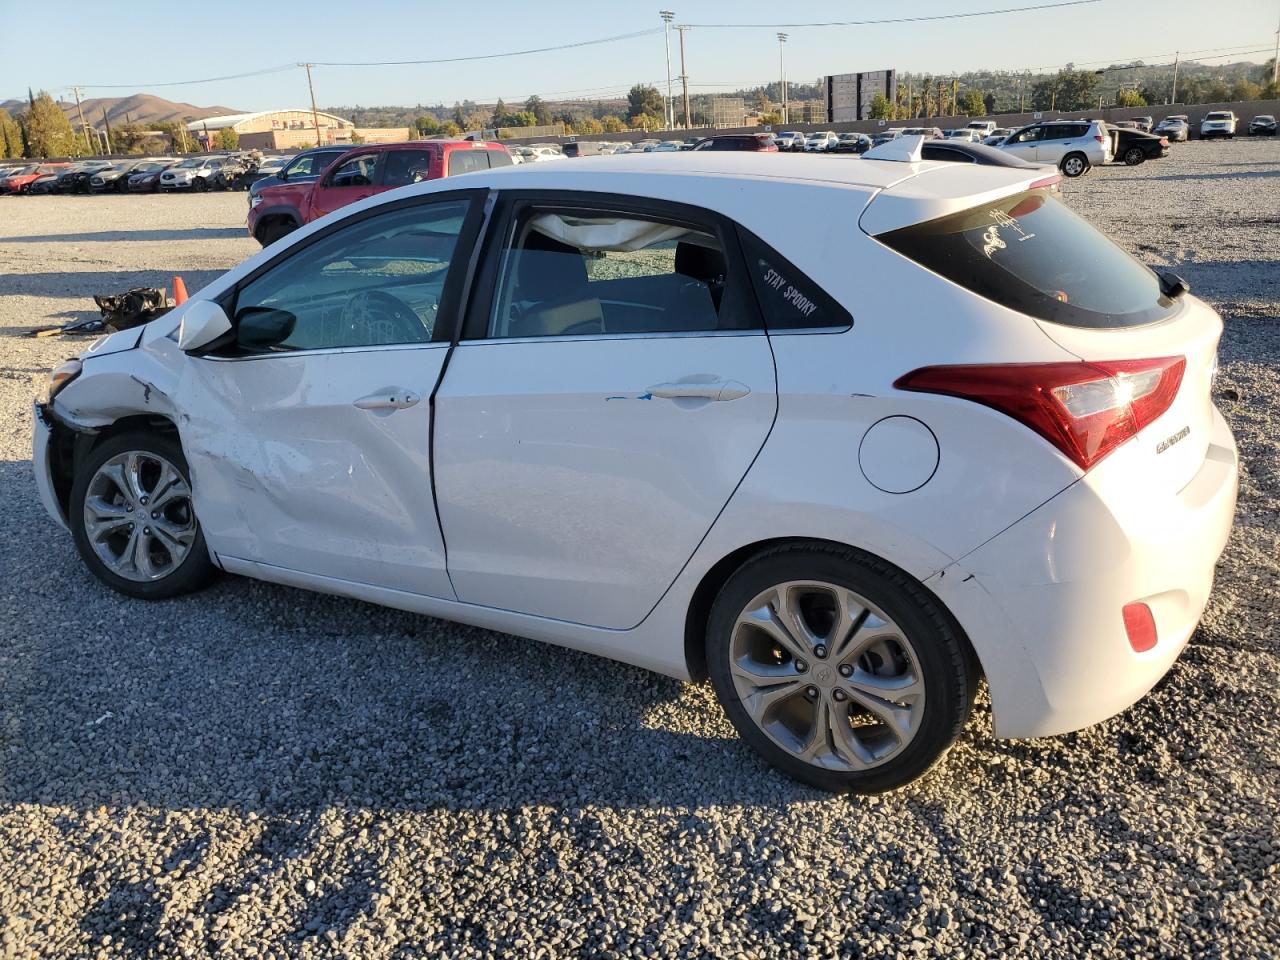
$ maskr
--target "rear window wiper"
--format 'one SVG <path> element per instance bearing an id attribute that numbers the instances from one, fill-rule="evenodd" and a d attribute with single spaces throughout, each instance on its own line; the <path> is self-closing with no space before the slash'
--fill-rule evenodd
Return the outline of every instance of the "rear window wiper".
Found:
<path id="1" fill-rule="evenodd" d="M 1157 273 L 1162 294 L 1170 299 L 1178 299 L 1190 292 L 1190 285 L 1185 279 L 1178 275 L 1167 271 L 1159 271 Z"/>

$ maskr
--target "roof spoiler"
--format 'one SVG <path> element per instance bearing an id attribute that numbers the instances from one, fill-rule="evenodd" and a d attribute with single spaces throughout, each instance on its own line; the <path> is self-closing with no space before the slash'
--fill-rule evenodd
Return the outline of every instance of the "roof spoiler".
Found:
<path id="1" fill-rule="evenodd" d="M 862 156 L 863 160 L 867 159 L 909 162 L 919 162 L 923 160 L 922 153 L 922 148 L 925 138 L 921 135 L 905 135 L 888 141 L 867 151 Z"/>

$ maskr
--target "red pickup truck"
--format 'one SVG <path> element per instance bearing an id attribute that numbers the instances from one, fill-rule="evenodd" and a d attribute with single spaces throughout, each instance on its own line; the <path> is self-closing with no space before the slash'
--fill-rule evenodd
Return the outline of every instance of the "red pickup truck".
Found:
<path id="1" fill-rule="evenodd" d="M 343 206 L 375 194 L 417 182 L 502 166 L 510 166 L 513 162 L 505 146 L 495 141 L 431 140 L 403 143 L 373 145 L 353 148 L 334 160 L 319 179 L 302 183 L 284 182 L 265 188 L 252 197 L 247 222 L 249 234 L 266 246 L 296 229 Z"/>

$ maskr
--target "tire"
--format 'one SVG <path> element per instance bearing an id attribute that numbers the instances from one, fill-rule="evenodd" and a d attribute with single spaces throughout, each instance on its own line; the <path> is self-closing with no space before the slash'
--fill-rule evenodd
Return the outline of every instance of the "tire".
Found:
<path id="1" fill-rule="evenodd" d="M 1123 161 L 1126 165 L 1135 166 L 1143 163 L 1146 158 L 1144 153 L 1140 147 L 1131 147 L 1123 154 Z"/>
<path id="2" fill-rule="evenodd" d="M 260 226 L 254 236 L 264 248 L 282 238 L 297 229 L 296 225 L 282 217 L 277 216 Z"/>
<path id="3" fill-rule="evenodd" d="M 1089 161 L 1083 153 L 1074 152 L 1065 156 L 1061 162 L 1060 169 L 1064 176 L 1071 178 L 1077 178 L 1090 170 Z"/>
<path id="4" fill-rule="evenodd" d="M 205 179 L 200 177 L 193 178 L 192 189 L 197 192 L 205 192 L 209 190 L 209 185 Z"/>
<path id="5" fill-rule="evenodd" d="M 76 548 L 92 573 L 105 584 L 130 597 L 155 601 L 191 592 L 208 584 L 216 572 L 199 525 L 190 506 L 190 471 L 178 441 L 168 435 L 138 431 L 109 438 L 92 451 L 78 469 L 72 485 L 68 511 L 68 518 Z M 158 511 L 147 501 L 163 487 L 170 492 Z M 89 514 L 95 513 L 99 522 L 96 540 L 89 530 Z M 123 479 L 134 463 L 139 464 L 134 484 Z M 164 523 L 166 534 L 152 533 L 148 523 Z M 144 518 L 130 524 L 130 515 Z"/>
<path id="6" fill-rule="evenodd" d="M 923 775 L 946 753 L 968 718 L 977 688 L 978 668 L 958 625 L 921 584 L 888 563 L 857 550 L 836 545 L 795 543 L 766 550 L 740 567 L 720 591 L 709 615 L 706 642 L 708 672 L 720 703 L 743 740 L 780 771 L 814 787 L 839 792 L 873 793 L 897 788 Z M 885 684 L 898 686 L 897 699 L 872 696 L 866 691 Z M 794 618 L 777 616 L 778 609 L 793 611 Z M 847 612 L 836 622 L 832 613 L 839 607 Z M 788 643 L 778 637 L 802 638 Z"/>

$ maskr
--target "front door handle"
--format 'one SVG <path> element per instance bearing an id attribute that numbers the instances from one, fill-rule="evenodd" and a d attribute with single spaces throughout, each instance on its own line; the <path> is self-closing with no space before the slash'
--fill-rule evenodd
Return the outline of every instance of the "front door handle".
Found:
<path id="1" fill-rule="evenodd" d="M 353 405 L 359 409 L 368 410 L 393 410 L 404 409 L 416 405 L 421 399 L 420 395 L 412 391 L 402 390 L 390 390 L 369 395 L 353 401 Z"/>
<path id="2" fill-rule="evenodd" d="M 750 392 L 750 388 L 736 380 L 714 379 L 695 379 L 657 384 L 648 388 L 648 393 L 654 397 L 670 399 L 700 399 L 712 401 L 726 401 L 738 399 L 747 396 Z"/>

